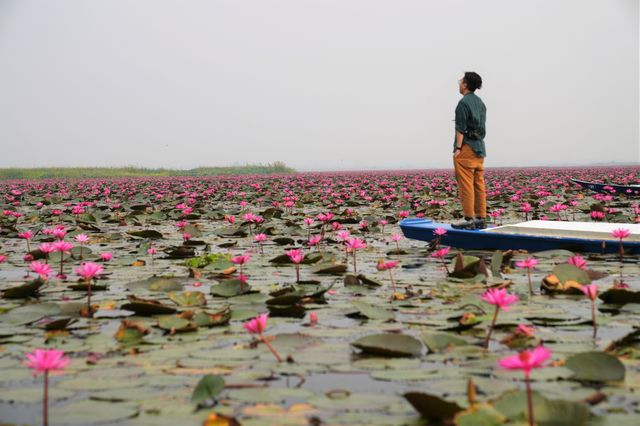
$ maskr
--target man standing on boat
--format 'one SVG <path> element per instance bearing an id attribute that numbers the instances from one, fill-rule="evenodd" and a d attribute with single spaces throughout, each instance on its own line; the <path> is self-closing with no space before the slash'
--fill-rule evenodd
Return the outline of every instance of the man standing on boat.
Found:
<path id="1" fill-rule="evenodd" d="M 455 133 L 453 159 L 456 178 L 464 216 L 464 220 L 451 226 L 460 229 L 482 229 L 486 227 L 486 200 L 484 174 L 484 159 L 486 155 L 484 139 L 486 132 L 485 126 L 486 118 L 486 108 L 482 100 L 474 92 L 482 87 L 482 79 L 476 72 L 466 72 L 463 78 L 459 80 L 459 91 L 463 96 L 455 109 Z"/>

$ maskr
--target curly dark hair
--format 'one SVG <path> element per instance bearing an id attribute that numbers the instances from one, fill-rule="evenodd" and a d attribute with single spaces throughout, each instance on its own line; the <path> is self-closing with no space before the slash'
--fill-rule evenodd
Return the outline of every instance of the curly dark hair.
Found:
<path id="1" fill-rule="evenodd" d="M 473 92 L 478 89 L 482 89 L 482 78 L 477 73 L 473 72 L 465 72 L 465 74 L 463 80 L 469 90 Z"/>

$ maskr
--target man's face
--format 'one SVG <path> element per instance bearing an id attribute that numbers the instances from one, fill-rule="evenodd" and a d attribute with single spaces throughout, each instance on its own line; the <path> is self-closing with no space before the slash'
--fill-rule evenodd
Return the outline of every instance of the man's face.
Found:
<path id="1" fill-rule="evenodd" d="M 464 82 L 464 78 L 462 78 L 458 80 L 459 86 L 459 93 L 463 95 L 466 89 L 466 83 Z"/>

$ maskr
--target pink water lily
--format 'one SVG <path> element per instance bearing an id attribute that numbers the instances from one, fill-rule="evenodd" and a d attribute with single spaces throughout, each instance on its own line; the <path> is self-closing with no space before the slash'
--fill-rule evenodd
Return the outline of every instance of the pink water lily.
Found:
<path id="1" fill-rule="evenodd" d="M 366 242 L 357 238 L 353 237 L 352 238 L 348 238 L 345 242 L 347 250 L 353 253 L 353 261 L 354 273 L 357 273 L 357 269 L 356 254 L 358 249 L 366 248 L 367 246 Z"/>
<path id="2" fill-rule="evenodd" d="M 587 262 L 582 256 L 578 255 L 574 255 L 574 256 L 569 257 L 568 262 L 567 260 L 568 263 L 577 267 L 583 270 L 587 270 Z"/>
<path id="3" fill-rule="evenodd" d="M 36 349 L 34 352 L 25 354 L 27 360 L 23 361 L 23 365 L 33 370 L 34 375 L 44 374 L 43 409 L 43 425 L 48 426 L 48 387 L 49 371 L 56 371 L 64 369 L 71 361 L 69 358 L 64 356 L 64 352 L 54 349 Z"/>
<path id="4" fill-rule="evenodd" d="M 296 265 L 296 282 L 300 282 L 300 263 L 304 260 L 305 254 L 299 249 L 291 249 L 286 252 L 286 254 L 292 262 Z"/>
<path id="5" fill-rule="evenodd" d="M 623 240 L 631 235 L 631 231 L 629 229 L 623 228 L 617 228 L 612 231 L 611 234 L 613 237 L 619 239 L 619 254 L 620 260 L 622 263 L 624 255 Z"/>
<path id="6" fill-rule="evenodd" d="M 258 243 L 260 249 L 260 253 L 263 254 L 263 247 L 262 243 L 268 239 L 267 235 L 263 233 L 259 233 L 254 236 L 254 241 Z"/>
<path id="7" fill-rule="evenodd" d="M 525 350 L 516 355 L 506 357 L 499 360 L 499 365 L 503 368 L 511 370 L 523 370 L 525 377 L 527 397 L 528 407 L 528 421 L 530 426 L 534 426 L 535 425 L 530 378 L 530 374 L 533 369 L 543 368 L 546 360 L 550 358 L 552 352 L 543 346 L 540 346 L 532 350 Z"/>
<path id="8" fill-rule="evenodd" d="M 376 268 L 380 271 L 388 270 L 391 283 L 394 295 L 396 291 L 396 287 L 394 278 L 392 273 L 392 269 L 396 267 L 399 263 L 399 261 L 392 260 L 390 261 L 385 261 L 381 259 L 377 262 Z"/>
<path id="9" fill-rule="evenodd" d="M 508 311 L 511 305 L 515 304 L 518 300 L 518 296 L 507 293 L 506 289 L 489 289 L 481 296 L 482 300 L 495 306 L 494 315 L 486 336 L 484 344 L 485 348 L 488 348 L 491 336 L 496 323 L 499 310 Z"/>
<path id="10" fill-rule="evenodd" d="M 243 322 L 243 326 L 249 333 L 254 334 L 258 334 L 260 339 L 269 349 L 275 357 L 279 363 L 282 362 L 282 358 L 268 340 L 263 334 L 266 329 L 267 324 L 268 314 L 264 313 L 244 323 Z"/>
<path id="11" fill-rule="evenodd" d="M 30 270 L 39 276 L 42 280 L 47 281 L 49 277 L 53 272 L 51 266 L 45 263 L 42 263 L 38 261 L 34 261 L 30 263 Z"/>
<path id="12" fill-rule="evenodd" d="M 515 264 L 518 268 L 527 269 L 529 295 L 530 298 L 533 293 L 533 289 L 531 279 L 531 270 L 538 264 L 538 260 L 532 257 L 530 257 L 521 261 L 516 261 Z"/>
<path id="13" fill-rule="evenodd" d="M 73 248 L 73 244 L 62 240 L 58 240 L 52 244 L 54 251 L 60 252 L 60 268 L 58 276 L 63 279 L 67 278 L 66 277 L 63 272 L 64 254 L 69 254 L 72 248 Z"/>
<path id="14" fill-rule="evenodd" d="M 92 280 L 99 276 L 104 270 L 103 266 L 93 262 L 85 262 L 75 271 L 77 275 L 83 278 L 87 286 L 87 311 L 86 316 L 91 317 L 92 315 L 91 301 L 92 291 Z"/>
<path id="15" fill-rule="evenodd" d="M 593 338 L 595 339 L 597 335 L 596 310 L 595 303 L 597 299 L 598 295 L 598 288 L 596 284 L 591 284 L 587 285 L 583 285 L 580 289 L 591 302 L 592 321 L 593 329 Z"/>
<path id="16" fill-rule="evenodd" d="M 100 259 L 103 261 L 108 261 L 112 260 L 113 256 L 114 255 L 110 252 L 104 252 L 100 254 Z"/>
<path id="17" fill-rule="evenodd" d="M 248 263 L 251 258 L 251 254 L 250 253 L 246 253 L 242 255 L 238 255 L 231 258 L 231 262 L 240 266 L 240 275 L 243 275 L 243 266 Z"/>

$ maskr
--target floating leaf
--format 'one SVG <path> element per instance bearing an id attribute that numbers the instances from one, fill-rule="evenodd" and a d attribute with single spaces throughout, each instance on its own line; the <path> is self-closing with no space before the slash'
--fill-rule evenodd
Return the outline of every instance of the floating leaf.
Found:
<path id="1" fill-rule="evenodd" d="M 182 292 L 169 292 L 168 295 L 169 299 L 171 300 L 179 306 L 183 307 L 187 307 L 202 306 L 206 305 L 206 300 L 205 296 L 202 292 L 196 291 L 186 291 Z"/>
<path id="2" fill-rule="evenodd" d="M 616 356 L 607 353 L 594 351 L 576 354 L 568 358 L 566 362 L 566 367 L 573 371 L 575 380 L 594 381 L 598 382 L 615 381 L 619 381 L 624 380 L 625 374 L 625 367 Z"/>
<path id="3" fill-rule="evenodd" d="M 225 387 L 225 381 L 223 377 L 216 375 L 205 375 L 198 383 L 195 388 L 191 397 L 191 402 L 197 405 L 207 401 L 214 400 Z"/>
<path id="4" fill-rule="evenodd" d="M 220 284 L 212 286 L 210 291 L 213 296 L 223 297 L 227 298 L 244 294 L 251 292 L 252 290 L 250 286 L 242 280 L 233 279 L 231 280 L 223 280 Z"/>
<path id="5" fill-rule="evenodd" d="M 130 294 L 127 298 L 130 302 L 121 306 L 121 309 L 134 312 L 138 315 L 148 316 L 160 314 L 170 314 L 176 312 L 175 308 L 166 305 L 156 300 L 140 298 Z"/>
<path id="6" fill-rule="evenodd" d="M 447 401 L 437 396 L 420 392 L 408 392 L 403 395 L 407 400 L 421 416 L 430 420 L 438 422 L 445 422 L 454 417 L 455 415 L 463 410 L 457 403 Z"/>
<path id="7" fill-rule="evenodd" d="M 536 424 L 542 426 L 566 425 L 569 426 L 586 424 L 590 414 L 588 407 L 584 403 L 555 399 L 548 399 L 535 391 L 532 394 L 534 412 Z M 508 391 L 493 401 L 492 406 L 499 412 L 512 422 L 524 422 L 527 418 L 527 396 L 525 391 Z"/>
<path id="8" fill-rule="evenodd" d="M 197 330 L 197 324 L 179 316 L 168 315 L 159 317 L 157 321 L 157 326 L 162 329 L 168 331 L 172 334 L 178 332 L 186 332 L 193 331 Z"/>
<path id="9" fill-rule="evenodd" d="M 385 356 L 420 356 L 423 350 L 423 346 L 420 341 L 408 335 L 396 334 L 375 334 L 363 337 L 352 343 L 353 346 L 361 350 L 364 354 L 369 354 Z"/>
<path id="10" fill-rule="evenodd" d="M 436 332 L 424 331 L 420 336 L 422 340 L 428 348 L 430 352 L 441 352 L 455 346 L 463 346 L 468 344 L 464 339 L 457 337 L 449 333 L 443 332 Z"/>
<path id="11" fill-rule="evenodd" d="M 394 319 L 394 314 L 380 307 L 377 307 L 363 301 L 357 300 L 350 302 L 361 314 L 367 318 L 374 320 L 388 321 Z"/>
<path id="12" fill-rule="evenodd" d="M 139 231 L 133 231 L 127 232 L 129 235 L 140 238 L 155 239 L 163 239 L 163 235 L 158 231 L 154 230 L 143 230 Z"/>
<path id="13" fill-rule="evenodd" d="M 640 303 L 640 291 L 633 291 L 626 289 L 617 289 L 611 288 L 602 293 L 598 296 L 603 302 L 613 304 L 621 304 L 619 305 L 630 303 Z"/>
<path id="14" fill-rule="evenodd" d="M 221 326 L 228 324 L 232 316 L 231 310 L 228 306 L 216 312 L 210 313 L 205 311 L 201 311 L 195 314 L 194 320 L 198 326 L 206 327 Z"/>
<path id="15" fill-rule="evenodd" d="M 120 326 L 116 332 L 114 337 L 118 342 L 126 344 L 134 344 L 140 342 L 146 334 L 150 333 L 150 329 L 139 323 L 134 321 L 128 320 L 122 320 Z"/>
<path id="16" fill-rule="evenodd" d="M 20 299 L 34 297 L 39 297 L 39 292 L 40 288 L 44 285 L 44 281 L 40 279 L 37 279 L 30 282 L 14 287 L 3 290 L 2 297 L 8 299 Z"/>

